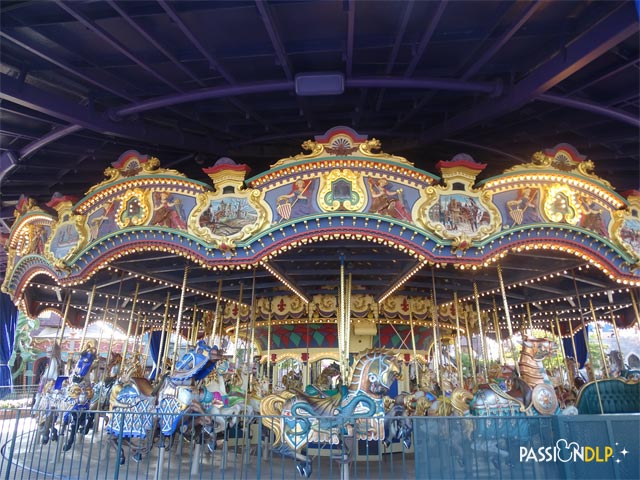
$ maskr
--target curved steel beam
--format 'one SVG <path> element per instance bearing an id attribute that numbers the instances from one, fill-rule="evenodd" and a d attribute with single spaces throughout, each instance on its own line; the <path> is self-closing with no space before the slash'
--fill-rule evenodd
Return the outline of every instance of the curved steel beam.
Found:
<path id="1" fill-rule="evenodd" d="M 295 85 L 294 81 L 281 81 L 257 83 L 250 84 L 207 88 L 181 94 L 174 94 L 135 103 L 115 110 L 116 116 L 124 116 L 170 106 L 216 98 L 222 98 L 250 94 L 265 93 L 290 90 L 294 91 Z M 414 79 L 407 79 L 399 77 L 363 77 L 351 79 L 345 79 L 345 86 L 349 88 L 398 88 L 433 89 L 487 93 L 494 93 L 498 85 L 492 82 L 468 82 L 451 79 L 434 78 Z"/>
<path id="2" fill-rule="evenodd" d="M 583 110 L 612 118 L 636 127 L 640 127 L 640 119 L 635 115 L 631 114 L 619 109 L 608 107 L 584 100 L 573 99 L 559 95 L 549 94 L 542 94 L 535 98 L 541 101 L 555 104 L 567 107 Z"/>

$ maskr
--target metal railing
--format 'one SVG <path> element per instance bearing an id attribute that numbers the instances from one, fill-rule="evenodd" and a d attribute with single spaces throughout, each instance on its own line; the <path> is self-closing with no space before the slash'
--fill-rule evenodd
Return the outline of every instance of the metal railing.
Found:
<path id="1" fill-rule="evenodd" d="M 151 479 L 158 480 L 195 479 L 296 479 L 304 472 L 317 479 L 467 479 L 472 478 L 511 479 L 534 478 L 549 480 L 557 478 L 640 479 L 640 415 L 602 415 L 531 417 L 408 417 L 387 419 L 389 426 L 396 420 L 412 426 L 411 442 L 353 441 L 348 429 L 334 428 L 333 443 L 309 443 L 300 451 L 308 457 L 310 468 L 303 470 L 304 460 L 285 457 L 277 447 L 273 431 L 264 425 L 282 421 L 280 417 L 243 416 L 214 418 L 191 414 L 184 415 L 173 437 L 164 437 L 153 427 L 146 438 L 125 438 L 108 434 L 106 412 L 89 412 L 95 415 L 93 429 L 78 429 L 74 442 L 69 442 L 74 429 L 69 425 L 63 428 L 56 424 L 58 438 L 54 441 L 52 430 L 43 430 L 38 424 L 50 417 L 51 412 L 16 409 L 0 410 L 0 480 L 35 479 Z M 111 421 L 125 422 L 126 416 L 146 415 L 144 413 L 129 413 L 111 417 Z M 226 422 L 227 428 L 215 428 L 216 421 Z M 61 420 L 69 412 L 57 411 Z M 344 418 L 345 424 L 354 424 L 354 419 Z"/>

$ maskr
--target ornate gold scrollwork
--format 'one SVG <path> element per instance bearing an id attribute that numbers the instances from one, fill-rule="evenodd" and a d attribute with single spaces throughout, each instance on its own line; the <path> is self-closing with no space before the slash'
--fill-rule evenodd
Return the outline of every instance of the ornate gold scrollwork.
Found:
<path id="1" fill-rule="evenodd" d="M 120 205 L 116 214 L 116 222 L 120 228 L 143 225 L 147 223 L 150 217 L 151 211 L 151 204 L 149 196 L 150 192 L 137 188 L 127 191 L 123 196 Z"/>
<path id="2" fill-rule="evenodd" d="M 318 195 L 318 204 L 323 211 L 333 212 L 338 211 L 362 211 L 367 202 L 367 196 L 361 172 L 345 169 L 335 169 L 321 176 L 321 183 Z"/>

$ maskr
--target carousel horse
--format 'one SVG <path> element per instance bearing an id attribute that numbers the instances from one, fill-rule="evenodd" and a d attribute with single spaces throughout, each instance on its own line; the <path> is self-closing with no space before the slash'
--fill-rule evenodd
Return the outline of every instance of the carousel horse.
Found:
<path id="1" fill-rule="evenodd" d="M 93 384 L 94 394 L 90 407 L 91 412 L 86 414 L 87 420 L 84 429 L 85 435 L 94 426 L 96 411 L 109 411 L 109 402 L 111 391 L 117 379 L 122 361 L 122 356 L 118 353 L 113 353 L 110 358 L 104 372 L 102 379 Z"/>
<path id="2" fill-rule="evenodd" d="M 84 429 L 84 425 L 87 420 L 86 412 L 90 406 L 90 402 L 94 394 L 93 388 L 87 378 L 97 356 L 96 344 L 95 340 L 90 339 L 86 343 L 75 366 L 68 377 L 59 376 L 51 388 L 45 392 L 47 411 L 41 417 L 40 425 L 41 443 L 46 444 L 50 439 L 56 441 L 58 436 L 55 424 L 58 415 L 54 410 L 65 410 L 62 419 L 62 431 L 68 426 L 69 432 L 68 438 L 63 447 L 64 452 L 70 450 L 74 445 L 76 434 L 80 429 Z"/>
<path id="3" fill-rule="evenodd" d="M 120 464 L 124 463 L 125 459 L 122 450 L 118 446 L 119 438 L 128 441 L 132 448 L 133 459 L 138 462 L 144 453 L 148 453 L 152 439 L 149 434 L 154 426 L 154 419 L 156 414 L 161 435 L 161 446 L 163 452 L 165 446 L 164 439 L 168 437 L 171 440 L 191 407 L 194 395 L 193 381 L 201 380 L 213 370 L 218 359 L 217 349 L 211 348 L 202 341 L 181 358 L 173 372 L 162 377 L 155 387 L 141 375 L 141 367 L 135 362 L 129 362 L 111 390 L 109 422 L 106 430 L 119 453 Z"/>
<path id="4" fill-rule="evenodd" d="M 63 363 L 61 357 L 61 351 L 60 346 L 57 342 L 47 348 L 48 363 L 46 369 L 43 373 L 40 380 L 38 389 L 34 399 L 32 410 L 34 413 L 41 408 L 41 401 L 45 392 L 51 390 L 56 380 L 62 375 L 63 369 Z"/>
<path id="5" fill-rule="evenodd" d="M 285 390 L 290 391 L 299 391 L 303 390 L 302 373 L 292 370 L 291 369 L 288 373 L 283 376 L 282 381 Z"/>
<path id="6" fill-rule="evenodd" d="M 341 436 L 346 454 L 334 459 L 343 463 L 351 461 L 354 453 L 354 448 L 347 443 L 350 439 L 355 446 L 357 440 L 384 440 L 384 409 L 383 398 L 389 391 L 392 384 L 400 375 L 400 364 L 396 357 L 379 350 L 371 350 L 361 354 L 355 363 L 348 387 L 341 392 L 326 398 L 310 396 L 301 391 L 285 391 L 280 394 L 272 394 L 263 399 L 261 405 L 261 415 L 272 417 L 262 419 L 262 423 L 275 434 L 274 451 L 283 455 L 300 461 L 297 466 L 300 475 L 307 477 L 311 474 L 312 468 L 311 459 L 303 452 L 310 442 L 338 444 Z"/>
<path id="7" fill-rule="evenodd" d="M 336 394 L 341 386 L 341 378 L 340 367 L 338 363 L 333 362 L 322 370 L 316 382 L 316 383 L 305 386 L 305 393 L 314 396 L 331 396 Z"/>
<path id="8" fill-rule="evenodd" d="M 470 414 L 486 416 L 493 415 L 547 415 L 559 413 L 559 403 L 552 384 L 543 365 L 542 361 L 554 353 L 556 345 L 548 339 L 524 338 L 519 364 L 520 376 L 514 375 L 511 380 L 511 387 L 507 392 L 495 385 L 484 386 L 478 389 L 469 405 Z"/>
<path id="9" fill-rule="evenodd" d="M 461 428 L 456 434 L 461 437 L 453 443 L 470 442 L 471 448 L 485 453 L 484 457 L 497 468 L 511 457 L 510 449 L 514 445 L 528 440 L 530 436 L 528 423 L 512 417 L 527 416 L 551 415 L 560 413 L 559 402 L 552 384 L 541 361 L 554 353 L 556 344 L 550 340 L 525 337 L 518 365 L 521 377 L 513 372 L 504 390 L 499 384 L 492 383 L 479 386 L 474 394 L 459 388 L 454 389 L 451 398 L 454 414 L 466 417 L 492 417 L 485 420 L 463 421 Z"/>
<path id="10" fill-rule="evenodd" d="M 227 428 L 234 427 L 242 414 L 253 415 L 255 409 L 251 404 L 251 400 L 245 405 L 246 394 L 241 388 L 246 383 L 242 375 L 242 370 L 236 371 L 227 360 L 222 360 L 205 380 L 205 387 L 200 402 L 203 406 L 206 414 L 212 416 L 216 427 L 216 433 L 223 431 Z"/>

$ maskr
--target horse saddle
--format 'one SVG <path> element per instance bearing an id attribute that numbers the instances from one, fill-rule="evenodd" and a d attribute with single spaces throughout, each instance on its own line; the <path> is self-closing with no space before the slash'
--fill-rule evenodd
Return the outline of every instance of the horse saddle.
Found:
<path id="1" fill-rule="evenodd" d="M 531 406 L 532 396 L 532 389 L 523 381 L 516 381 L 508 392 L 503 390 L 497 385 L 493 384 L 489 385 L 492 391 L 499 396 L 515 403 L 519 404 L 522 411 L 526 411 Z"/>

